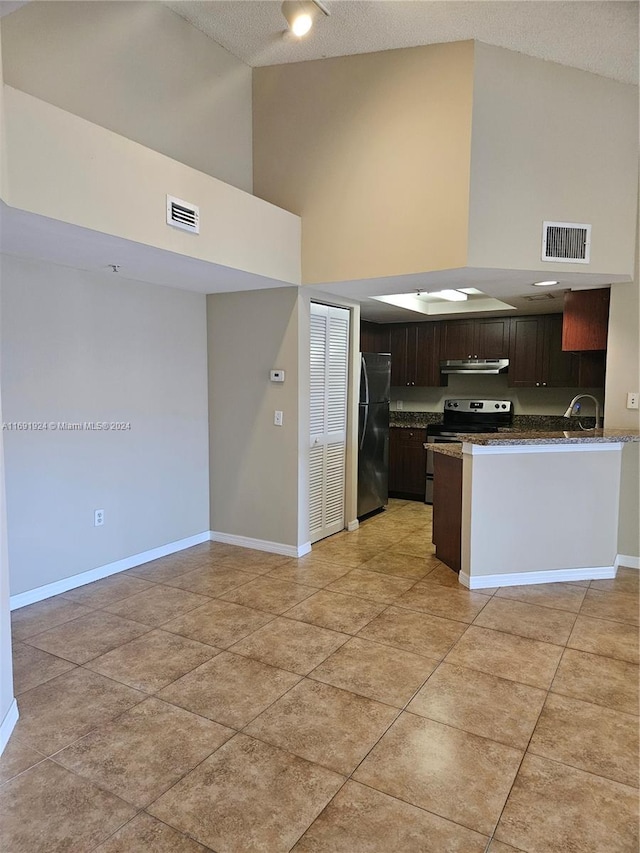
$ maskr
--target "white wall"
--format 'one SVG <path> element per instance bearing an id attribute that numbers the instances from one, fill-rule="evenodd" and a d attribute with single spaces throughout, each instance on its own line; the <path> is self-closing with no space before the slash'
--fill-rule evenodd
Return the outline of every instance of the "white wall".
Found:
<path id="1" fill-rule="evenodd" d="M 9 578 L 5 491 L 4 436 L 4 430 L 0 435 L 0 754 L 14 724 L 11 719 L 14 699 L 12 672 L 12 654 L 9 605 Z M 4 115 L 1 50 L 1 38 L 0 40 L 0 194 L 5 176 Z M 2 354 L 0 350 L 0 421 L 3 421 L 2 396 Z M 0 301 L 0 325 L 2 317 L 2 306 Z"/>
<path id="2" fill-rule="evenodd" d="M 463 454 L 463 504 L 462 571 L 471 577 L 498 574 L 515 574 L 550 570 L 613 567 L 617 549 L 621 451 L 606 445 L 577 445 L 569 449 L 561 446 L 532 448 L 473 448 L 474 455 Z M 483 450 L 497 451 L 482 455 Z"/>
<path id="3" fill-rule="evenodd" d="M 640 273 L 638 263 L 640 254 L 636 248 L 635 282 L 628 284 L 617 285 L 611 289 L 611 298 L 608 339 L 605 426 L 638 429 L 640 425 L 639 411 L 626 409 L 627 392 L 640 390 Z M 621 499 L 618 553 L 635 558 L 635 564 L 640 563 L 640 444 L 636 443 L 625 446 L 622 461 Z"/>
<path id="4" fill-rule="evenodd" d="M 593 272 L 629 275 L 633 274 L 638 163 L 638 87 L 620 83 L 597 75 L 477 42 L 475 52 L 468 266 L 539 270 L 546 273 Z M 542 223 L 544 219 L 593 224 L 590 265 L 541 262 Z"/>
<path id="5" fill-rule="evenodd" d="M 113 274 L 85 272 L 6 256 L 1 257 L 3 420 L 8 421 L 47 422 L 130 421 L 130 431 L 5 431 L 6 478 L 12 595 L 205 531 L 209 529 L 206 327 L 206 296 L 124 280 Z M 94 509 L 105 509 L 105 526 L 94 528 Z"/>
<path id="6" fill-rule="evenodd" d="M 303 248 L 303 279 L 306 284 L 395 275 L 464 266 L 466 262 L 473 79 L 473 42 L 431 45 L 258 68 L 253 73 L 254 154 L 254 187 L 257 195 L 304 217 Z"/>
<path id="7" fill-rule="evenodd" d="M 308 384 L 308 307 L 299 303 L 308 298 L 296 288 L 278 288 L 251 292 L 216 294 L 207 296 L 209 366 L 211 529 L 216 532 L 298 546 L 308 542 L 307 502 L 303 493 L 308 450 L 308 396 L 300 393 Z M 285 383 L 270 383 L 269 371 L 274 368 L 285 369 Z M 275 409 L 283 411 L 283 427 L 276 427 L 273 422 Z M 307 423 L 306 439 L 300 425 Z M 307 335 L 306 350 L 302 340 Z"/>
<path id="8" fill-rule="evenodd" d="M 6 143 L 9 177 L 2 199 L 11 207 L 175 253 L 281 281 L 300 283 L 300 221 L 299 217 L 137 143 L 18 90 L 5 86 Z M 190 201 L 200 207 L 200 235 L 196 235 L 166 225 L 166 194 Z"/>
<path id="9" fill-rule="evenodd" d="M 251 193 L 252 187 L 252 120 L 251 69 L 159 2 L 32 2 L 3 19 L 3 47 L 6 83 Z"/>
<path id="10" fill-rule="evenodd" d="M 639 411 L 627 409 L 627 392 L 640 391 L 640 279 L 636 271 L 636 281 L 628 284 L 618 284 L 611 288 L 607 359 L 605 422 L 606 427 L 639 429 Z"/>

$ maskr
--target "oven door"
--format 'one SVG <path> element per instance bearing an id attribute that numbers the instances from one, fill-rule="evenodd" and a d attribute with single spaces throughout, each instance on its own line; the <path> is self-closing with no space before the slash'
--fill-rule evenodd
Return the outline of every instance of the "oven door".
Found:
<path id="1" fill-rule="evenodd" d="M 434 453 L 432 452 L 427 452 L 426 471 L 426 482 L 425 503 L 429 504 L 433 504 Z M 448 433 L 443 433 L 436 435 L 428 435 L 427 440 L 427 444 L 444 443 L 459 443 L 460 439 L 459 434 L 452 432 Z"/>

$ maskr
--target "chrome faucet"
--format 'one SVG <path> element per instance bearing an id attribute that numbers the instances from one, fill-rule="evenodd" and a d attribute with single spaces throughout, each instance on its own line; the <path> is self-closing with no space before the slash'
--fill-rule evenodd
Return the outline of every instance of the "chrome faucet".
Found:
<path id="1" fill-rule="evenodd" d="M 580 414 L 580 405 L 578 401 L 583 398 L 588 398 L 594 401 L 595 407 L 595 429 L 598 429 L 602 427 L 600 416 L 600 405 L 598 400 L 593 395 L 587 394 L 578 394 L 572 400 L 564 414 L 564 418 L 569 418 Z M 584 429 L 580 423 L 581 428 Z"/>

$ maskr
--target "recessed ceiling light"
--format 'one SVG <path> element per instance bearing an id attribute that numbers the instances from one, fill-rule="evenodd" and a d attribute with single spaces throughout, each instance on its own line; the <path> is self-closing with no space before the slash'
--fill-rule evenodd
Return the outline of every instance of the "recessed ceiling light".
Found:
<path id="1" fill-rule="evenodd" d="M 446 289 L 436 292 L 430 293 L 430 296 L 441 298 L 450 301 L 466 301 L 468 297 L 467 294 L 455 289 Z"/>
<path id="2" fill-rule="evenodd" d="M 543 287 L 556 285 L 560 282 L 554 280 L 551 280 L 547 281 L 542 281 L 533 283 L 533 286 Z"/>

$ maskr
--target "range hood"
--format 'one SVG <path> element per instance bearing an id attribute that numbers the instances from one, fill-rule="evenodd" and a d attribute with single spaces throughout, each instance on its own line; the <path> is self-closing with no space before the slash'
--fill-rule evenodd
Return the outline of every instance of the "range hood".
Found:
<path id="1" fill-rule="evenodd" d="M 476 374 L 491 375 L 507 373 L 509 365 L 509 359 L 475 359 L 451 360 L 441 361 L 440 366 L 440 372 L 443 374 Z"/>

